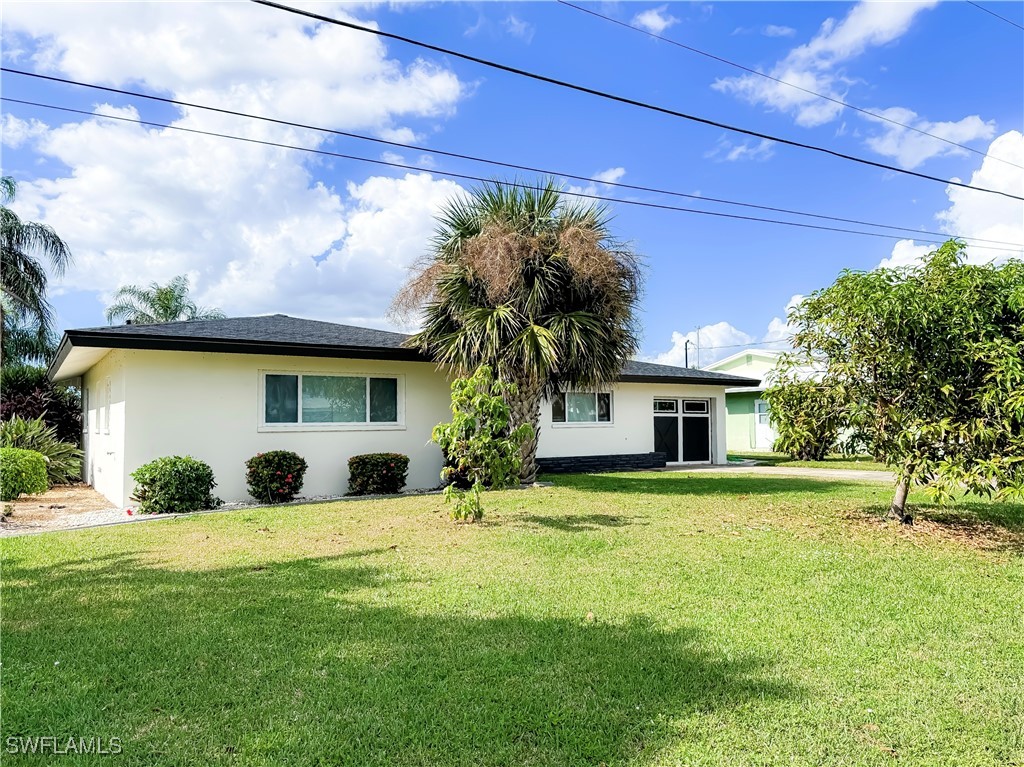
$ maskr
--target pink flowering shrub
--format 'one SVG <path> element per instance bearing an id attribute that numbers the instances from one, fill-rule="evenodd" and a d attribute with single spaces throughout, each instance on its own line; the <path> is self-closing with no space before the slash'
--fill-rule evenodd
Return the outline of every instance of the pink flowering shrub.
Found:
<path id="1" fill-rule="evenodd" d="M 386 494 L 395 494 L 401 492 L 406 483 L 409 460 L 407 456 L 397 453 L 375 453 L 354 456 L 349 459 L 349 495 Z"/>
<path id="2" fill-rule="evenodd" d="M 246 478 L 248 491 L 252 497 L 258 501 L 269 503 L 281 503 L 293 500 L 302 488 L 305 471 L 308 467 L 306 461 L 295 452 L 279 450 L 260 453 L 246 461 L 247 474 Z"/>

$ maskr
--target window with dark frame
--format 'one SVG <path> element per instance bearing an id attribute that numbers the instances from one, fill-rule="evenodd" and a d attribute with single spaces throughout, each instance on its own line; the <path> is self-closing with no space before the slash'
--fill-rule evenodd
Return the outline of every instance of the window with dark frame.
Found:
<path id="1" fill-rule="evenodd" d="M 398 382 L 396 377 L 375 377 L 326 374 L 284 374 L 268 373 L 263 376 L 264 410 L 265 425 L 398 424 Z"/>

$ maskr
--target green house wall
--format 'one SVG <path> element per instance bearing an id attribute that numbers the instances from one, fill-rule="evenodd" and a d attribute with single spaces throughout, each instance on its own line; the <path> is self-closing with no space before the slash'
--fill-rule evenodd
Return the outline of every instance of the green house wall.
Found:
<path id="1" fill-rule="evenodd" d="M 738 392 L 726 394 L 727 425 L 727 447 L 729 451 L 745 452 L 756 449 L 756 425 L 754 404 L 756 399 L 760 396 L 760 392 Z"/>

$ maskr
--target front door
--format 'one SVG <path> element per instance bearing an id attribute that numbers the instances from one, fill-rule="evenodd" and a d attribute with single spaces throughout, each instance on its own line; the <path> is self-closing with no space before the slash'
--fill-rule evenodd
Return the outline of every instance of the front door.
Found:
<path id="1" fill-rule="evenodd" d="M 759 399 L 755 399 L 754 406 L 755 414 L 755 449 L 762 450 L 771 450 L 773 446 L 776 436 L 775 432 L 770 422 L 770 417 L 768 404 L 765 400 Z"/>
<path id="2" fill-rule="evenodd" d="M 706 400 L 696 400 L 659 398 L 654 400 L 654 451 L 666 453 L 667 463 L 710 463 L 712 458 L 711 449 L 711 431 L 710 402 Z"/>
<path id="3" fill-rule="evenodd" d="M 667 462 L 674 463 L 679 462 L 679 415 L 654 415 L 654 452 L 665 452 Z"/>

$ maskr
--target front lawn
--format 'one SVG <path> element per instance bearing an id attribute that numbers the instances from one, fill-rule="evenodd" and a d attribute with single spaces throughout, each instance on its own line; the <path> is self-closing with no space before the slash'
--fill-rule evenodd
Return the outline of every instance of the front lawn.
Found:
<path id="1" fill-rule="evenodd" d="M 757 460 L 761 465 L 815 468 L 848 469 L 857 469 L 881 471 L 892 471 L 889 467 L 882 463 L 877 462 L 869 455 L 859 455 L 833 454 L 820 461 L 803 461 L 797 460 L 784 453 L 764 452 L 729 452 L 728 456 L 729 460 Z"/>
<path id="2" fill-rule="evenodd" d="M 925 509 L 912 530 L 884 523 L 870 514 L 886 506 L 891 488 L 865 483 L 690 472 L 557 477 L 555 487 L 488 495 L 489 515 L 481 525 L 452 525 L 438 496 L 232 512 L 3 540 L 2 743 L 12 736 L 120 737 L 123 755 L 69 759 L 77 764 L 172 765 L 832 765 L 1011 765 L 1024 761 L 1024 508 L 978 504 L 942 514 Z M 12 758 L 12 763 L 54 764 L 53 756 Z"/>

